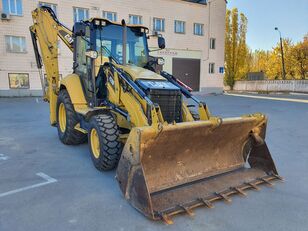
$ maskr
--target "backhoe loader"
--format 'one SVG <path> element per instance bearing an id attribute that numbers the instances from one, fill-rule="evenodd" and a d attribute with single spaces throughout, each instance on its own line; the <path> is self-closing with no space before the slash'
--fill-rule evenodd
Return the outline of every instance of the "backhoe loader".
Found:
<path id="1" fill-rule="evenodd" d="M 150 219 L 164 221 L 169 224 L 173 215 L 181 213 L 193 214 L 192 209 L 201 206 L 212 207 L 214 201 L 221 200 L 229 202 L 232 194 L 246 195 L 245 189 L 259 189 L 258 185 L 263 184 L 271 185 L 272 181 L 281 179 L 277 171 L 265 141 L 267 117 L 259 113 L 233 118 L 222 118 L 211 115 L 206 104 L 194 96 L 186 85 L 165 71 L 157 71 L 157 66 L 163 63 L 162 59 L 150 56 L 147 39 L 157 39 L 159 49 L 165 49 L 165 39 L 160 35 L 150 35 L 148 28 L 140 25 L 127 25 L 125 21 L 117 23 L 100 18 L 95 18 L 75 23 L 72 31 L 60 23 L 52 10 L 47 7 L 39 7 L 32 12 L 33 24 L 30 29 L 38 69 L 41 76 L 44 100 L 50 103 L 50 124 L 57 127 L 59 139 L 65 144 L 72 145 L 88 142 L 91 158 L 96 168 L 103 171 L 116 168 L 116 178 L 125 198 L 138 210 Z M 59 75 L 58 50 L 58 39 L 62 40 L 73 53 L 73 72 L 60 80 Z M 44 63 L 48 83 L 44 83 L 42 67 Z M 191 106 L 187 100 L 194 102 Z"/>

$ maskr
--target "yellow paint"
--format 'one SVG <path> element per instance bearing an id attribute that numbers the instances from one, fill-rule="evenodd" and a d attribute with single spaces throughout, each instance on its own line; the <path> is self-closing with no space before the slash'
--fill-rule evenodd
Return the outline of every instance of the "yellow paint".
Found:
<path id="1" fill-rule="evenodd" d="M 116 116 L 117 123 L 119 127 L 129 129 L 130 131 L 131 127 L 131 123 L 128 121 L 127 120 L 125 117 L 118 113 L 114 112 L 114 113 Z"/>
<path id="2" fill-rule="evenodd" d="M 69 74 L 61 80 L 60 85 L 65 87 L 69 94 L 71 101 L 73 105 L 86 105 L 87 103 L 87 102 L 84 95 L 80 79 L 78 75 L 76 74 Z"/>
<path id="3" fill-rule="evenodd" d="M 211 116 L 207 108 L 207 106 L 205 106 L 201 104 L 200 104 L 198 109 L 200 117 L 200 120 L 208 120 L 212 117 Z"/>
<path id="4" fill-rule="evenodd" d="M 191 114 L 188 107 L 187 107 L 186 103 L 183 102 L 182 105 L 182 111 L 183 121 L 188 122 L 194 121 L 194 119 Z"/>
<path id="5" fill-rule="evenodd" d="M 43 61 L 46 70 L 49 89 L 44 97 L 50 102 L 50 120 L 52 124 L 56 124 L 56 109 L 57 95 L 60 89 L 64 88 L 67 90 L 74 108 L 77 113 L 84 115 L 99 108 L 90 108 L 87 103 L 79 76 L 75 74 L 71 74 L 67 76 L 60 81 L 59 76 L 58 53 L 58 49 L 57 45 L 59 36 L 63 41 L 62 35 L 58 32 L 61 30 L 72 36 L 70 31 L 64 28 L 53 19 L 48 12 L 40 8 L 32 12 L 33 21 L 34 23 L 31 29 L 36 35 L 39 42 Z M 110 74 L 108 69 L 105 73 L 108 78 L 113 77 L 113 85 L 107 80 L 108 97 L 109 101 L 128 112 L 129 116 L 129 120 L 121 116 L 117 121 L 119 125 L 127 128 L 149 126 L 146 111 L 149 106 L 146 101 L 130 88 L 124 89 L 122 84 L 120 84 L 119 78 L 116 72 Z M 115 64 L 117 68 L 119 68 L 126 72 L 134 81 L 141 79 L 161 81 L 166 80 L 161 75 L 143 68 L 132 65 L 126 65 L 126 66 Z M 165 123 L 163 116 L 159 107 L 153 108 L 151 110 L 152 127 L 159 132 L 160 125 Z M 107 57 L 99 56 L 95 61 L 94 67 L 96 76 L 102 64 L 110 61 Z M 183 118 L 184 122 L 193 121 L 193 118 L 186 105 L 183 104 L 182 107 L 184 112 Z M 201 120 L 209 120 L 209 115 L 207 108 L 201 107 L 199 109 Z M 64 129 L 64 124 L 63 119 L 65 115 L 61 111 L 62 129 Z M 74 128 L 79 131 L 86 132 L 79 125 Z M 94 18 L 89 20 L 90 23 L 94 20 L 109 21 L 104 19 Z M 69 47 L 72 52 L 73 48 L 69 43 L 64 43 Z M 109 23 L 121 25 L 117 23 L 107 22 Z M 136 26 L 145 29 L 147 29 L 141 26 Z"/>
<path id="6" fill-rule="evenodd" d="M 146 107 L 146 103 L 144 99 L 140 98 L 134 91 L 124 91 L 122 85 L 120 84 L 118 75 L 116 72 L 112 75 L 109 70 L 105 73 L 108 78 L 112 78 L 114 83 L 113 85 L 107 80 L 108 97 L 109 101 L 123 109 L 127 111 L 130 117 L 130 121 L 125 122 L 121 121 L 122 125 L 127 125 L 124 127 L 130 127 L 128 128 L 135 127 L 144 126 L 148 126 L 148 122 L 147 118 L 145 114 Z M 126 66 L 124 70 L 128 73 L 131 66 Z M 135 73 L 140 74 L 141 72 L 130 71 L 130 75 Z"/>
<path id="7" fill-rule="evenodd" d="M 87 134 L 88 133 L 87 130 L 84 129 L 80 127 L 80 123 L 77 123 L 75 127 L 73 128 L 76 130 L 82 133 Z"/>
<path id="8" fill-rule="evenodd" d="M 144 68 L 139 67 L 132 65 L 128 65 L 124 66 L 118 65 L 118 67 L 122 69 L 130 75 L 134 81 L 138 79 L 158 80 L 166 80 L 165 78 L 160 75 L 156 73 L 151 71 Z"/>
<path id="9" fill-rule="evenodd" d="M 44 93 L 44 99 L 49 102 L 50 106 L 50 124 L 55 125 L 57 121 L 56 114 L 57 95 L 59 90 L 59 80 L 58 51 L 58 37 L 72 50 L 73 48 L 66 38 L 61 35 L 63 34 L 58 32 L 61 31 L 72 37 L 72 32 L 64 27 L 55 22 L 55 21 L 50 15 L 50 14 L 41 8 L 38 8 L 32 11 L 33 24 L 29 29 L 34 33 L 38 40 L 41 53 L 41 57 L 44 64 L 47 77 L 48 86 L 48 91 Z"/>
<path id="10" fill-rule="evenodd" d="M 125 106 L 125 108 L 128 112 L 130 117 L 130 122 L 134 127 L 136 126 L 137 127 L 148 126 L 148 123 L 147 118 L 140 104 L 132 94 L 128 92 L 123 92 L 121 95 L 121 100 Z"/>
<path id="11" fill-rule="evenodd" d="M 91 145 L 91 149 L 93 154 L 96 159 L 98 159 L 100 156 L 100 144 L 98 134 L 95 128 L 92 128 L 90 135 Z"/>
<path id="12" fill-rule="evenodd" d="M 66 129 L 66 112 L 65 107 L 63 103 L 62 102 L 59 106 L 58 115 L 58 119 L 61 132 L 64 133 Z"/>

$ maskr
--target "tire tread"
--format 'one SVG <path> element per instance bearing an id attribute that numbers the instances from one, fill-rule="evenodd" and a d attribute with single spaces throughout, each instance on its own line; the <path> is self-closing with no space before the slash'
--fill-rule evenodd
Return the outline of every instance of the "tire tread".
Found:
<path id="1" fill-rule="evenodd" d="M 94 116 L 91 120 L 91 126 L 99 129 L 98 134 L 100 138 L 101 142 L 102 149 L 101 150 L 101 154 L 99 159 L 95 159 L 92 153 L 92 158 L 95 166 L 98 170 L 103 171 L 110 170 L 114 169 L 117 165 L 121 155 L 122 149 L 122 144 L 119 140 L 119 131 L 118 126 L 114 117 L 111 113 L 105 113 Z M 88 135 L 90 136 L 90 130 Z M 91 153 L 91 146 L 90 151 Z"/>
<path id="2" fill-rule="evenodd" d="M 87 139 L 87 135 L 82 133 L 78 131 L 74 128 L 79 121 L 78 118 L 77 114 L 75 111 L 69 95 L 67 91 L 68 90 L 62 89 L 59 93 L 58 97 L 57 108 L 57 119 L 58 117 L 58 110 L 59 104 L 62 102 L 64 104 L 66 112 L 67 124 L 65 133 L 62 133 L 59 127 L 59 122 L 57 126 L 59 137 L 61 141 L 65 144 L 70 145 L 76 145 L 84 143 Z"/>

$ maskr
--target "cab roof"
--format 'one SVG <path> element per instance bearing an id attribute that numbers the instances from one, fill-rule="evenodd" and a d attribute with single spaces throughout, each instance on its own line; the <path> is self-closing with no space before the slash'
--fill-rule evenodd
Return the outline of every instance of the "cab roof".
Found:
<path id="1" fill-rule="evenodd" d="M 84 20 L 84 22 L 95 23 L 97 20 L 102 26 L 105 22 L 105 25 L 116 25 L 123 26 L 125 23 L 127 27 L 134 28 L 138 28 L 143 29 L 147 31 L 148 31 L 150 30 L 146 27 L 142 25 L 132 24 L 126 24 L 125 20 L 123 18 L 122 23 L 114 22 L 104 18 L 93 17 L 95 18 L 91 18 L 87 20 Z"/>

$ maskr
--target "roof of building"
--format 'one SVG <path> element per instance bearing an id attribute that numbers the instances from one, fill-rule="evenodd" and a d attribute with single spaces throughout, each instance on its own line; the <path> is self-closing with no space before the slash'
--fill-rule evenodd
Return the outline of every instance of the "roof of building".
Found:
<path id="1" fill-rule="evenodd" d="M 195 3 L 206 5 L 207 4 L 207 0 L 182 0 L 185 1 Z"/>

